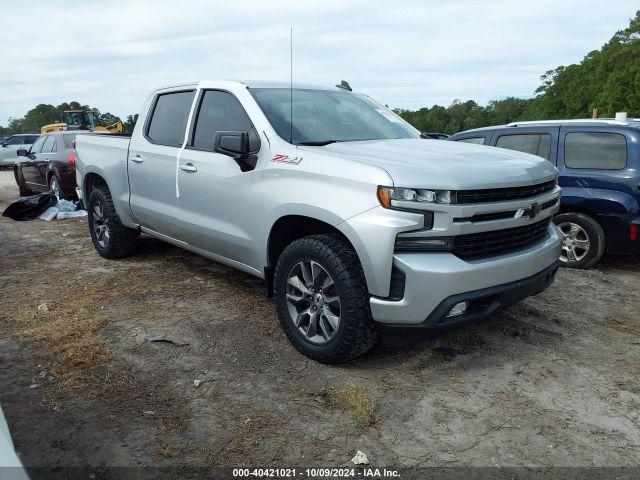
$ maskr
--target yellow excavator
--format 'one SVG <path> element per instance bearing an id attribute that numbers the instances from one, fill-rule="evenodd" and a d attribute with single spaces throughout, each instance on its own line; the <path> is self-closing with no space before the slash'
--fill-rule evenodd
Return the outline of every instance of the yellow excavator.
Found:
<path id="1" fill-rule="evenodd" d="M 58 131 L 77 130 L 85 130 L 98 132 L 119 133 L 123 133 L 123 123 L 119 120 L 111 125 L 107 126 L 96 126 L 93 112 L 81 109 L 64 110 L 65 122 L 62 122 L 46 125 L 41 128 L 41 134 L 44 134 Z"/>

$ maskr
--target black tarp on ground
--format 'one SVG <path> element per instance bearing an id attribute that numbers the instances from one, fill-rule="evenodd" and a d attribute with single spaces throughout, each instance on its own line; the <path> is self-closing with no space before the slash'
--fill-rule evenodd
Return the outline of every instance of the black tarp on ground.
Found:
<path id="1" fill-rule="evenodd" d="M 13 202 L 5 209 L 2 215 L 19 221 L 31 220 L 36 218 L 48 208 L 56 204 L 58 199 L 51 193 L 43 193 L 37 195 L 29 196 Z"/>

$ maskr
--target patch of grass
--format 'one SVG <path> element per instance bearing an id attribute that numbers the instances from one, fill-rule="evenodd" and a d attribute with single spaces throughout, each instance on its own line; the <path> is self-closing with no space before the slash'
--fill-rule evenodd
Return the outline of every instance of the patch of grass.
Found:
<path id="1" fill-rule="evenodd" d="M 101 329 L 108 323 L 108 319 L 94 304 L 95 298 L 91 295 L 81 295 L 67 299 L 64 303 L 48 304 L 47 310 L 41 310 L 34 307 L 22 309 L 14 314 L 14 322 L 25 326 L 13 332 L 18 339 L 34 341 L 41 344 L 37 354 L 44 357 L 53 356 L 54 360 L 48 367 L 49 371 L 58 377 L 59 388 L 78 388 L 84 386 L 87 375 L 95 368 L 108 362 L 113 357 L 113 352 L 100 335 Z"/>
<path id="2" fill-rule="evenodd" d="M 342 388 L 334 389 L 329 389 L 326 394 L 329 404 L 332 408 L 342 409 L 350 413 L 355 424 L 359 427 L 368 427 L 374 425 L 378 419 L 376 413 L 376 404 L 371 394 L 363 388 L 358 386 L 350 386 Z"/>
<path id="3" fill-rule="evenodd" d="M 155 444 L 152 450 L 153 455 L 165 458 L 172 458 L 180 454 L 180 449 L 177 449 L 168 443 L 164 442 L 160 442 Z"/>

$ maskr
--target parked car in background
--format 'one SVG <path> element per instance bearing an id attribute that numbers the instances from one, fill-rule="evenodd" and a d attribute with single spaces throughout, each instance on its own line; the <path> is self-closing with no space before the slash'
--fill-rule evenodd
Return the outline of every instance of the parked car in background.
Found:
<path id="1" fill-rule="evenodd" d="M 421 138 L 428 139 L 430 139 L 445 140 L 449 138 L 449 135 L 443 133 L 435 132 L 421 132 Z"/>
<path id="2" fill-rule="evenodd" d="M 38 139 L 39 135 L 37 134 L 16 134 L 5 139 L 0 142 L 0 168 L 5 167 L 13 167 L 16 162 L 18 161 L 17 150 L 22 149 L 27 149 Z"/>
<path id="3" fill-rule="evenodd" d="M 75 198 L 76 181 L 75 176 L 75 156 L 74 141 L 78 132 L 54 132 L 40 137 L 29 149 L 20 149 L 17 153 L 23 160 L 14 165 L 14 174 L 21 196 L 50 191 L 60 198 Z"/>
<path id="4" fill-rule="evenodd" d="M 281 326 L 297 350 L 322 363 L 342 363 L 374 347 L 376 340 L 401 335 L 413 339 L 489 317 L 520 300 L 545 290 L 555 278 L 562 236 L 550 220 L 560 204 L 556 169 L 541 158 L 523 153 L 440 141 L 424 141 L 416 130 L 389 109 L 365 95 L 342 88 L 304 87 L 280 84 L 218 81 L 176 85 L 154 91 L 147 99 L 131 136 L 84 134 L 77 136 L 78 195 L 87 209 L 90 234 L 97 252 L 106 259 L 131 255 L 140 231 L 264 279 L 267 293 L 275 295 Z M 527 211 L 533 201 L 545 207 Z"/>
<path id="5" fill-rule="evenodd" d="M 493 146 L 535 154 L 548 160 L 559 169 L 559 182 L 562 188 L 561 207 L 554 220 L 564 235 L 561 263 L 564 267 L 587 268 L 596 264 L 605 252 L 624 255 L 640 254 L 640 120 L 586 119 L 527 122 L 515 122 L 507 125 L 470 130 L 453 135 L 448 140 Z"/>

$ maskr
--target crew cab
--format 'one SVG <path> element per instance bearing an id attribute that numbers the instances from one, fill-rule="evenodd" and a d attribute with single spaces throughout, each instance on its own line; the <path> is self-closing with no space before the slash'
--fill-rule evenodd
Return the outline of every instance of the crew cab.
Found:
<path id="1" fill-rule="evenodd" d="M 268 295 L 274 295 L 280 323 L 297 350 L 317 361 L 330 364 L 349 361 L 383 340 L 401 335 L 414 338 L 485 318 L 549 286 L 558 267 L 561 234 L 550 220 L 558 208 L 560 194 L 555 166 L 537 156 L 499 149 L 421 139 L 419 132 L 388 108 L 361 93 L 353 92 L 346 82 L 335 88 L 281 84 L 208 81 L 159 88 L 151 93 L 144 104 L 131 137 L 120 135 L 78 134 L 77 141 L 77 193 L 88 210 L 89 231 L 97 252 L 108 259 L 132 254 L 140 231 L 264 279 Z"/>
<path id="2" fill-rule="evenodd" d="M 453 135 L 448 140 L 488 145 L 535 154 L 549 161 L 559 169 L 559 182 L 562 188 L 561 207 L 554 220 L 563 234 L 561 265 L 576 268 L 588 268 L 595 265 L 605 253 L 624 255 L 640 255 L 640 119 L 628 119 L 623 114 L 617 119 L 548 120 L 544 121 L 516 122 L 507 125 L 470 130 Z"/>

